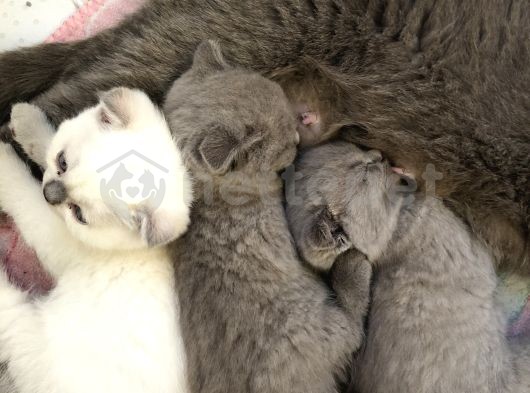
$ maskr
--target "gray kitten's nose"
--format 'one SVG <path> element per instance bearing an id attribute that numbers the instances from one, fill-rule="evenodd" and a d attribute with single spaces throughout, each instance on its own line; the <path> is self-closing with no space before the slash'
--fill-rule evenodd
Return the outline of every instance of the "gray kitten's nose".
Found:
<path id="1" fill-rule="evenodd" d="M 382 161 L 382 155 L 380 151 L 376 150 L 371 150 L 366 153 L 368 154 L 367 163 L 371 164 L 375 164 L 378 163 Z"/>
<path id="2" fill-rule="evenodd" d="M 45 198 L 48 203 L 52 205 L 56 205 L 61 203 L 65 201 L 67 196 L 66 189 L 63 182 L 57 180 L 53 180 L 44 185 L 43 192 Z"/>

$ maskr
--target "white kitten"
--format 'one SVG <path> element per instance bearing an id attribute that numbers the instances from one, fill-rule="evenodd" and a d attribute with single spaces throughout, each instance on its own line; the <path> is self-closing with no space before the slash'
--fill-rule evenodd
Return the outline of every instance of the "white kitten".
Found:
<path id="1" fill-rule="evenodd" d="M 29 104 L 18 104 L 12 110 L 12 125 L 16 138 L 36 161 L 46 168 L 42 190 L 8 144 L 0 144 L 0 207 L 13 217 L 27 243 L 35 249 L 41 261 L 56 279 L 57 284 L 48 297 L 35 303 L 9 284 L 4 274 L 0 274 L 0 347 L 3 360 L 8 362 L 9 372 L 20 393 L 170 393 L 187 392 L 186 361 L 178 319 L 178 305 L 171 262 L 164 244 L 183 234 L 189 224 L 189 208 L 192 197 L 191 184 L 163 116 L 143 92 L 118 87 L 104 94 L 99 104 L 62 123 L 55 135 L 41 110 Z"/>

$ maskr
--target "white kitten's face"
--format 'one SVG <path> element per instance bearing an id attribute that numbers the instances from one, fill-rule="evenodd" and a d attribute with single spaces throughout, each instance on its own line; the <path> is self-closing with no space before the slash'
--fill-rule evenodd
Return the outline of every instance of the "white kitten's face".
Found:
<path id="1" fill-rule="evenodd" d="M 163 116 L 143 92 L 121 88 L 106 93 L 98 105 L 86 110 L 76 117 L 62 123 L 50 145 L 47 155 L 47 166 L 43 181 L 43 193 L 50 204 L 63 217 L 69 230 L 80 240 L 97 248 L 110 249 L 135 249 L 167 243 L 183 234 L 189 224 L 189 208 L 192 198 L 191 183 Z"/>

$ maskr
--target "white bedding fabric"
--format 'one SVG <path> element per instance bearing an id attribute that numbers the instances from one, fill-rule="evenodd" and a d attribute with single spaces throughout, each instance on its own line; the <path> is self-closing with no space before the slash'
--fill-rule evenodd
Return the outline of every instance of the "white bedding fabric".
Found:
<path id="1" fill-rule="evenodd" d="M 71 15 L 86 1 L 91 0 L 0 0 L 0 51 L 13 49 L 24 46 L 31 46 L 42 42 L 47 38 Z"/>

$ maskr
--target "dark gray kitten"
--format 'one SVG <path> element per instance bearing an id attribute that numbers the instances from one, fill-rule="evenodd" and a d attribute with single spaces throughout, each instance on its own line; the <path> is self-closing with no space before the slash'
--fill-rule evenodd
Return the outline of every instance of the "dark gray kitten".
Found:
<path id="1" fill-rule="evenodd" d="M 485 247 L 456 216 L 437 199 L 406 193 L 406 187 L 399 184 L 399 178 L 377 151 L 364 152 L 351 143 L 340 141 L 306 151 L 297 164 L 298 179 L 294 185 L 298 198 L 291 200 L 287 210 L 293 234 L 302 254 L 311 265 L 324 270 L 329 269 L 338 256 L 352 248 L 364 253 L 374 266 L 374 283 L 366 343 L 357 360 L 354 383 L 360 393 L 497 393 L 530 391 L 530 346 L 525 346 L 527 360 L 516 365 L 516 359 L 511 352 L 505 339 L 505 320 L 494 299 L 497 282 L 492 256 Z"/>
<path id="2" fill-rule="evenodd" d="M 254 73 L 230 67 L 223 58 L 218 46 L 206 41 L 197 50 L 191 70 L 175 82 L 167 97 L 164 110 L 184 159 L 195 179 L 196 190 L 189 231 L 174 246 L 181 314 L 180 318 L 188 359 L 191 392 L 217 392 L 310 393 L 337 392 L 334 376 L 340 376 L 348 367 L 350 354 L 360 346 L 363 336 L 363 319 L 367 309 L 371 268 L 365 260 L 345 261 L 334 274 L 333 285 L 337 293 L 337 301 L 332 300 L 330 292 L 316 275 L 309 272 L 299 260 L 288 228 L 282 203 L 281 181 L 277 173 L 294 161 L 298 139 L 295 119 L 280 86 Z"/>
<path id="3" fill-rule="evenodd" d="M 144 8 L 119 26 L 85 41 L 38 46 L 0 55 L 0 124 L 6 120 L 12 103 L 32 99 L 57 123 L 96 102 L 96 92 L 119 86 L 135 87 L 147 91 L 152 98 L 161 101 L 173 80 L 188 68 L 196 45 L 203 39 L 214 38 L 221 40 L 229 62 L 280 78 L 284 82 L 299 80 L 291 71 L 307 74 L 306 59 L 325 75 L 324 82 L 310 85 L 311 95 L 294 95 L 303 100 L 294 104 L 323 111 L 324 121 L 335 129 L 346 128 L 352 141 L 384 151 L 398 164 L 412 170 L 423 188 L 422 175 L 430 163 L 442 178 L 437 183 L 437 194 L 451 203 L 453 209 L 470 223 L 474 231 L 486 239 L 501 263 L 522 266 L 522 272 L 530 273 L 530 131 L 530 66 L 530 6 L 528 0 L 483 0 L 461 1 L 435 0 L 284 0 L 271 2 L 230 0 L 150 0 Z M 315 140 L 327 137 L 316 134 Z"/>

